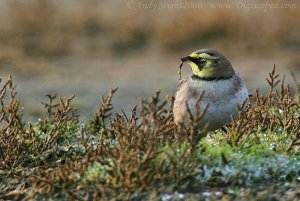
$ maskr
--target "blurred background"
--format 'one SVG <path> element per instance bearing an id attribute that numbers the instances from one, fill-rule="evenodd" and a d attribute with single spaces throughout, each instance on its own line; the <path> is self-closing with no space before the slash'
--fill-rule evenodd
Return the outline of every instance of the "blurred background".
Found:
<path id="1" fill-rule="evenodd" d="M 180 58 L 197 49 L 209 47 L 221 52 L 231 60 L 236 70 L 244 77 L 251 93 L 256 87 L 263 91 L 267 88 L 265 78 L 275 63 L 279 72 L 286 74 L 287 81 L 294 87 L 290 77 L 290 72 L 294 72 L 298 79 L 300 75 L 300 6 L 298 0 L 287 0 L 283 1 L 271 0 L 122 0 L 0 0 L 0 75 L 4 80 L 10 73 L 17 85 L 18 94 L 24 109 L 25 117 L 34 120 L 43 110 L 43 106 L 39 103 L 47 101 L 45 94 L 56 94 L 66 96 L 76 95 L 73 105 L 78 108 L 79 113 L 84 120 L 93 116 L 100 101 L 100 94 L 107 94 L 110 88 L 120 87 L 113 101 L 116 113 L 122 108 L 127 112 L 138 103 L 140 98 L 146 98 L 154 94 L 156 90 L 160 89 L 163 95 L 173 95 L 178 81 L 178 67 L 180 63 Z M 191 73 L 190 68 L 184 64 L 183 75 Z"/>

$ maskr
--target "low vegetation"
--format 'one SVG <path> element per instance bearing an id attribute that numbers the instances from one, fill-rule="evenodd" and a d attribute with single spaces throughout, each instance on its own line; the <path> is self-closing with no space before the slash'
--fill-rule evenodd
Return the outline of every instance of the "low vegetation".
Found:
<path id="1" fill-rule="evenodd" d="M 112 115 L 112 98 L 117 89 L 111 90 L 107 97 L 102 97 L 101 103 L 93 119 L 86 123 L 80 122 L 72 103 L 74 96 L 61 98 L 47 94 L 48 102 L 44 104 L 48 116 L 35 123 L 27 123 L 22 120 L 22 110 L 15 91 L 15 86 L 11 78 L 1 84 L 0 92 L 0 199 L 21 200 L 96 200 L 205 200 L 295 200 L 300 197 L 300 107 L 292 97 L 289 87 L 284 82 L 284 78 L 280 79 L 273 69 L 267 80 L 270 87 L 269 93 L 265 94 L 256 91 L 251 98 L 250 104 L 245 105 L 238 118 L 228 125 L 226 134 L 222 129 L 204 135 L 197 128 L 197 123 L 206 112 L 198 110 L 195 116 L 190 115 L 190 126 L 174 125 L 172 110 L 173 98 L 169 97 L 164 101 L 160 100 L 158 91 L 150 100 L 142 100 L 139 107 L 134 107 L 129 115 L 122 111 L 118 114 Z"/>

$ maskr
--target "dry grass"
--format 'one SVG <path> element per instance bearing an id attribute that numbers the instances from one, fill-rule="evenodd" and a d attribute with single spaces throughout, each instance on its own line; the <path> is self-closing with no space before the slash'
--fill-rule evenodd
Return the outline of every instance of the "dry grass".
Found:
<path id="1" fill-rule="evenodd" d="M 268 95 L 261 95 L 257 89 L 252 100 L 256 107 L 249 105 L 240 115 L 239 121 L 234 121 L 231 126 L 229 133 L 230 133 L 227 137 L 229 144 L 234 145 L 240 144 L 249 141 L 248 137 L 256 143 L 264 143 L 259 141 L 265 139 L 261 139 L 256 135 L 259 133 L 263 133 L 268 132 L 273 133 L 277 133 L 278 136 L 283 134 L 285 137 L 285 142 L 279 142 L 274 146 L 274 150 L 287 152 L 291 151 L 300 145 L 300 130 L 298 129 L 300 125 L 299 112 L 299 105 L 291 97 L 290 87 L 284 83 L 284 77 L 282 81 L 277 78 L 280 76 L 275 74 L 275 65 L 274 68 L 267 79 L 268 84 L 270 85 L 270 89 Z M 276 86 L 280 84 L 281 81 L 280 91 L 275 90 Z"/>
<path id="2" fill-rule="evenodd" d="M 128 9 L 125 3 L 117 6 L 113 3 L 92 1 L 94 0 L 82 2 L 77 5 L 67 9 L 67 5 L 56 4 L 49 0 L 34 0 L 26 1 L 14 0 L 4 8 L 11 21 L 0 29 L 0 43 L 4 50 L 0 57 L 0 61 L 9 59 L 22 55 L 33 57 L 59 57 L 74 53 L 78 50 L 78 45 L 82 48 L 81 44 L 83 40 L 92 51 L 105 49 L 108 51 L 125 53 L 129 51 L 147 47 L 170 51 L 177 51 L 186 47 L 199 48 L 199 46 L 215 46 L 222 50 L 226 47 L 227 51 L 238 48 L 240 53 L 246 53 L 252 50 L 258 55 L 267 50 L 281 48 L 295 50 L 299 49 L 300 42 L 298 38 L 300 31 L 297 21 L 299 17 L 298 8 L 290 9 L 269 10 L 265 12 L 258 10 L 252 10 L 247 13 L 241 9 L 213 9 L 205 7 L 196 9 L 162 10 Z M 13 48 L 18 54 L 11 54 L 11 48 Z"/>
<path id="3" fill-rule="evenodd" d="M 190 115 L 190 123 L 188 127 L 184 125 L 175 125 L 172 112 L 173 97 L 169 97 L 166 101 L 161 101 L 158 92 L 148 100 L 142 100 L 139 109 L 133 108 L 130 116 L 124 113 L 113 115 L 111 101 L 116 90 L 111 90 L 108 96 L 102 98 L 102 102 L 92 120 L 85 125 L 79 123 L 77 113 L 71 106 L 71 102 L 74 96 L 57 100 L 56 96 L 47 95 L 49 102 L 43 104 L 47 111 L 48 117 L 34 124 L 22 122 L 22 114 L 19 101 L 16 97 L 15 87 L 11 79 L 2 84 L 0 91 L 1 111 L 0 147 L 1 187 L 0 199 L 19 199 L 28 200 L 33 199 L 46 200 L 50 198 L 57 200 L 67 199 L 80 200 L 142 199 L 158 199 L 167 192 L 173 193 L 177 191 L 184 193 L 192 194 L 193 199 L 204 197 L 198 191 L 203 192 L 207 189 L 220 189 L 224 197 L 228 196 L 232 199 L 245 196 L 252 197 L 255 190 L 262 193 L 261 197 L 268 197 L 263 193 L 270 192 L 282 199 L 286 195 L 281 193 L 288 190 L 297 196 L 299 192 L 297 191 L 299 172 L 300 127 L 300 107 L 291 96 L 288 86 L 282 81 L 278 91 L 276 86 L 280 83 L 274 69 L 267 78 L 271 89 L 266 96 L 256 92 L 251 104 L 241 113 L 240 117 L 232 122 L 226 134 L 218 131 L 207 136 L 197 130 L 197 122 L 205 115 L 205 111 L 198 111 L 195 116 Z M 263 187 L 267 183 L 273 183 L 275 187 L 271 189 Z M 243 194 L 231 190 L 243 191 Z M 290 186 L 282 186 L 288 182 Z"/>
<path id="4" fill-rule="evenodd" d="M 53 98 L 49 94 L 50 103 L 43 103 L 47 109 L 49 115 L 49 119 L 41 120 L 34 125 L 30 124 L 24 124 L 22 121 L 22 111 L 20 111 L 20 101 L 16 97 L 15 87 L 11 78 L 3 85 L 0 92 L 1 94 L 1 111 L 0 126 L 1 124 L 0 145 L 1 149 L 0 156 L 1 162 L 0 166 L 2 170 L 13 171 L 17 169 L 21 166 L 33 167 L 39 165 L 46 165 L 49 158 L 53 159 L 58 157 L 53 148 L 68 135 L 75 135 L 78 120 L 72 108 L 70 108 L 69 103 L 73 98 L 61 98 L 60 103 L 53 105 L 52 102 Z"/>

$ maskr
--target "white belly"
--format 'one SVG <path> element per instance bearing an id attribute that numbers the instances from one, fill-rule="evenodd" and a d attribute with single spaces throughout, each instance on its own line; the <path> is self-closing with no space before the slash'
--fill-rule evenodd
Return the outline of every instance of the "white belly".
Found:
<path id="1" fill-rule="evenodd" d="M 189 79 L 186 84 L 181 86 L 178 90 L 176 94 L 174 106 L 174 112 L 175 122 L 179 122 L 183 121 L 185 122 L 188 118 L 186 103 L 188 103 L 188 105 L 193 114 L 195 114 L 195 106 L 197 98 L 204 90 L 204 95 L 202 99 L 197 107 L 200 107 L 200 111 L 204 111 L 204 110 L 208 104 L 208 108 L 202 119 L 199 123 L 199 129 L 205 129 L 205 131 L 209 131 L 217 129 L 231 122 L 233 117 L 237 116 L 238 112 L 238 106 L 241 106 L 244 101 L 248 98 L 248 92 L 245 84 L 242 79 L 235 75 L 231 79 L 227 80 L 211 81 L 205 81 Z"/>

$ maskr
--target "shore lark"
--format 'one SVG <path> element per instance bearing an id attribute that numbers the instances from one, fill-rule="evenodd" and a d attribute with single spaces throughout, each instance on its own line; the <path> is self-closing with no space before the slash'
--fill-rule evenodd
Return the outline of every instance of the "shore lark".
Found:
<path id="1" fill-rule="evenodd" d="M 187 105 L 193 114 L 195 114 L 195 106 L 198 107 L 203 111 L 207 107 L 208 107 L 203 117 L 199 123 L 199 129 L 206 132 L 218 129 L 231 122 L 232 118 L 236 117 L 239 111 L 238 106 L 241 106 L 248 98 L 248 91 L 242 78 L 234 71 L 230 61 L 220 53 L 211 49 L 201 49 L 192 53 L 188 56 L 181 58 L 182 63 L 187 62 L 191 67 L 193 74 L 181 79 L 178 85 L 175 97 L 174 108 L 174 118 L 176 123 L 185 122 L 188 118 Z M 199 96 L 199 95 L 204 92 L 203 96 L 198 105 L 196 106 L 196 102 Z"/>

